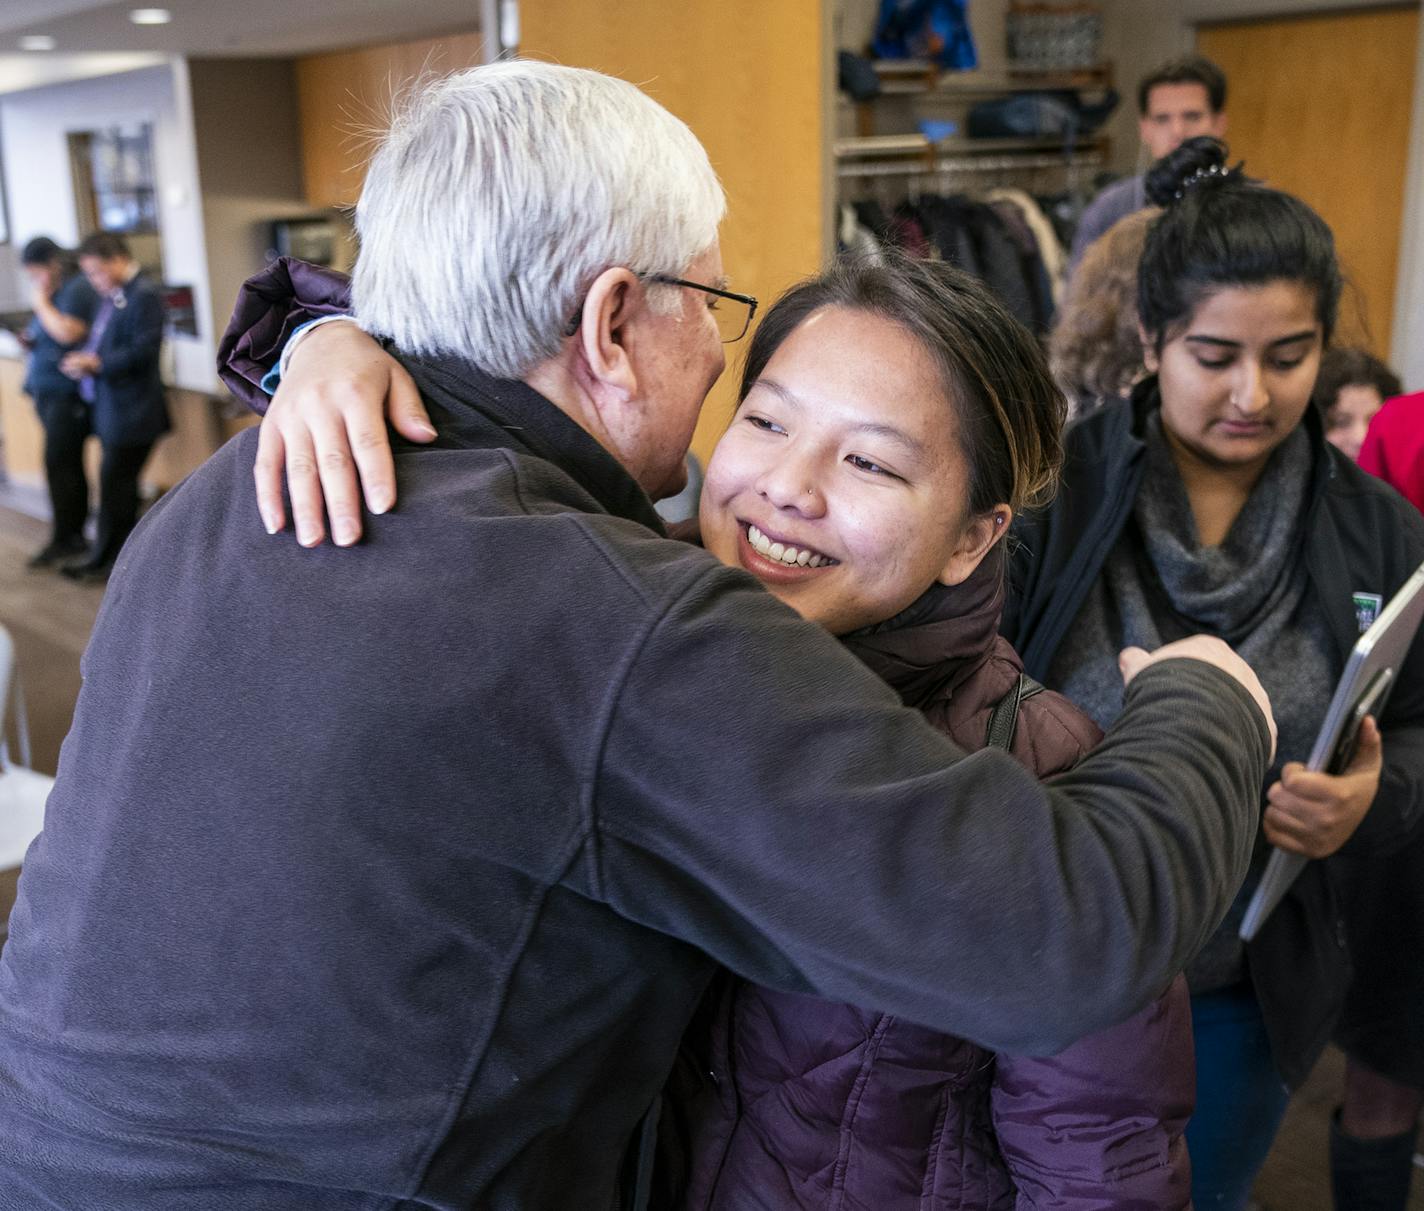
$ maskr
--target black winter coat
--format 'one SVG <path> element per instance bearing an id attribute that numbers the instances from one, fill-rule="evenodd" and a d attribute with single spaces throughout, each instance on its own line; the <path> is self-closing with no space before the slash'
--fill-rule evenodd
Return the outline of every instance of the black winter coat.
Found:
<path id="1" fill-rule="evenodd" d="M 1381 720 L 1385 762 L 1379 793 L 1363 824 L 1336 857 L 1311 863 L 1247 950 L 1249 970 L 1264 1012 L 1277 1067 L 1291 1086 L 1304 1081 L 1337 1021 L 1350 977 L 1347 931 L 1335 892 L 1336 877 L 1363 857 L 1396 851 L 1416 835 L 1424 804 L 1424 642 L 1416 642 Z M 1063 483 L 1052 506 L 1019 522 L 1011 578 L 1014 583 L 1002 630 L 1019 651 L 1030 675 L 1045 682 L 1051 662 L 1130 517 L 1146 464 L 1143 425 L 1160 403 L 1155 377 L 1138 384 L 1129 400 L 1109 405 L 1075 423 L 1067 431 Z M 1318 416 L 1312 410 L 1304 417 L 1314 449 L 1305 556 L 1311 585 L 1328 617 L 1341 671 L 1361 631 L 1351 594 L 1375 593 L 1387 601 L 1424 560 L 1424 518 L 1393 489 L 1365 473 L 1326 443 Z"/>

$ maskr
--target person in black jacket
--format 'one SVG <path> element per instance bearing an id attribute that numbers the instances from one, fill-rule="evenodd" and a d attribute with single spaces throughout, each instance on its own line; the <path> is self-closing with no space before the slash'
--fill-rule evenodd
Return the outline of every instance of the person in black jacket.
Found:
<path id="1" fill-rule="evenodd" d="M 1264 787 L 1263 830 L 1247 881 L 1223 924 L 1188 970 L 1197 1033 L 1198 1110 L 1188 1131 L 1197 1208 L 1242 1208 L 1286 1106 L 1288 1087 L 1301 1083 L 1335 1028 L 1349 976 L 1346 930 L 1332 886 L 1351 856 L 1403 845 L 1420 816 L 1424 769 L 1424 647 L 1416 643 L 1381 721 L 1384 748 L 1371 724 L 1349 769 L 1338 778 L 1301 768 L 1350 649 L 1380 608 L 1424 559 L 1424 521 L 1396 492 L 1361 472 L 1326 443 L 1310 391 L 1335 322 L 1341 279 L 1329 228 L 1303 202 L 1227 171 L 1223 144 L 1205 137 L 1187 142 L 1148 176 L 1153 200 L 1169 208 L 1148 235 L 1139 273 L 1138 305 L 1151 374 L 1126 399 L 1085 418 L 1067 431 L 1063 488 L 1051 507 L 1018 527 L 1014 598 L 1004 628 L 1032 675 L 1073 699 L 1106 727 L 1121 710 L 1121 695 L 1108 681 L 1122 645 L 1158 642 L 1205 629 L 1231 642 L 1258 670 L 1281 714 L 1280 753 Z M 1251 945 L 1239 942 L 1238 928 L 1270 844 L 1315 859 Z"/>
<path id="2" fill-rule="evenodd" d="M 45 568 L 84 552 L 83 528 L 88 513 L 89 495 L 83 461 L 83 445 L 91 430 L 89 409 L 81 398 L 76 383 L 59 369 L 63 357 L 83 341 L 99 304 L 96 294 L 64 249 L 48 237 L 38 237 L 26 243 L 20 259 L 32 286 L 33 320 L 21 338 L 31 351 L 24 389 L 33 398 L 45 435 L 44 460 L 52 513 L 52 531 L 50 541 L 29 559 L 30 568 Z"/>
<path id="3" fill-rule="evenodd" d="M 159 356 L 163 332 L 163 304 L 157 285 L 138 266 L 121 235 L 99 232 L 84 239 L 77 252 L 80 266 L 100 300 L 83 346 L 63 357 L 59 369 L 77 384 L 79 395 L 92 411 L 92 426 L 102 445 L 99 518 L 95 543 L 85 558 L 60 569 L 67 577 L 81 579 L 104 579 L 137 520 L 139 475 L 157 439 L 170 428 L 165 391 L 160 377 Z"/>

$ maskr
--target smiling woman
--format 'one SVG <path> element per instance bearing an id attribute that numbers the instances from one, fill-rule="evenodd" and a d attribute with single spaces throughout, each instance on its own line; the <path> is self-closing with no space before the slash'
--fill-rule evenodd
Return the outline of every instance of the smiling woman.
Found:
<path id="1" fill-rule="evenodd" d="M 936 584 L 961 585 L 1006 531 L 1015 511 L 1047 494 L 1056 476 L 1064 401 L 1039 374 L 1041 357 L 1018 325 L 1007 324 L 976 285 L 926 264 L 904 260 L 881 272 L 870 266 L 842 265 L 788 292 L 761 325 L 749 350 L 737 413 L 709 463 L 700 514 L 704 544 L 724 562 L 742 566 L 804 616 L 839 634 L 888 620 Z"/>
<path id="2" fill-rule="evenodd" d="M 966 750 L 1000 743 L 1042 777 L 1065 769 L 1097 741 L 1098 731 L 1069 702 L 1022 679 L 1019 657 L 996 632 L 1004 600 L 1002 541 L 1016 512 L 1045 503 L 1058 475 L 1065 400 L 1052 381 L 1039 345 L 977 282 L 943 263 L 894 259 L 883 265 L 847 261 L 793 288 L 773 305 L 753 339 L 743 373 L 738 410 L 710 459 L 699 510 L 702 541 L 722 562 L 747 570 L 781 601 L 834 635 Z M 683 1049 L 696 1081 L 736 1050 L 716 1088 L 672 1089 L 670 1116 L 684 1118 L 691 1149 L 686 1185 L 666 1201 L 686 1211 L 760 1206 L 772 1190 L 778 1206 L 810 1211 L 850 1204 L 892 1211 L 924 1207 L 924 1191 L 934 1187 L 934 1205 L 1002 1211 L 1022 1205 L 1186 1207 L 1188 1186 L 1183 1127 L 1191 1108 L 1189 1025 L 1185 984 L 1181 980 L 1134 1018 L 1043 1061 L 990 1053 L 970 1043 L 885 1015 L 735 980 L 714 991 Z M 847 1169 L 836 1161 L 848 1148 L 861 1159 Z"/>

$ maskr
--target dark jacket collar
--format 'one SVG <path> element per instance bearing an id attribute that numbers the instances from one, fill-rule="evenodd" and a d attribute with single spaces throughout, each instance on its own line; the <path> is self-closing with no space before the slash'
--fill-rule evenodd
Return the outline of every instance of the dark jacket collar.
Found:
<path id="1" fill-rule="evenodd" d="M 911 605 L 887 621 L 843 637 L 845 645 L 898 692 L 907 704 L 916 705 L 941 687 L 958 685 L 987 659 L 994 647 L 1004 606 L 1004 561 L 1000 542 L 965 582 L 955 586 L 934 585 Z"/>
<path id="2" fill-rule="evenodd" d="M 641 523 L 660 535 L 666 532 L 648 496 L 628 472 L 605 448 L 554 404 L 522 381 L 494 378 L 465 360 L 448 356 L 416 356 L 396 352 L 423 395 L 439 435 L 434 448 L 506 448 L 546 460 L 567 473 L 609 513 Z M 403 445 L 404 450 L 432 448 Z"/>

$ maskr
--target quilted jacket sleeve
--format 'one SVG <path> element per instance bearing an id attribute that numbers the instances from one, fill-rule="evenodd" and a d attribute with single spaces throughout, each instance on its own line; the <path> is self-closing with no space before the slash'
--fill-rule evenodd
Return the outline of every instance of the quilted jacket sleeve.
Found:
<path id="1" fill-rule="evenodd" d="M 346 275 L 289 257 L 280 257 L 242 284 L 231 318 L 218 346 L 218 376 L 238 400 L 255 412 L 264 414 L 270 397 L 260 388 L 264 375 L 277 363 L 284 345 L 299 325 L 322 316 L 350 312 L 350 282 Z"/>
<path id="2" fill-rule="evenodd" d="M 1109 1209 L 1113 1211 L 1178 1211 L 1190 1205 L 1190 1173 L 1184 1131 L 1194 1106 L 1194 1063 L 1189 998 L 1184 978 L 1179 975 L 1165 995 L 1120 1025 L 1092 1034 L 1049 1059 L 1000 1055 L 991 1092 L 991 1114 L 1003 1157 L 1016 1186 L 1018 1211 Z"/>

